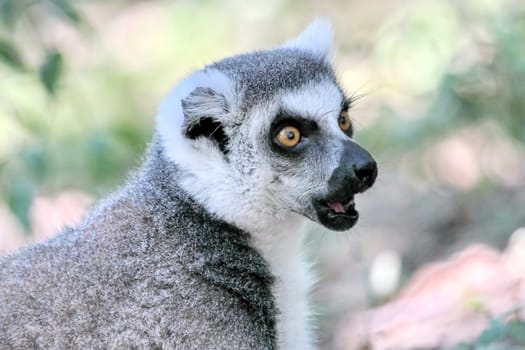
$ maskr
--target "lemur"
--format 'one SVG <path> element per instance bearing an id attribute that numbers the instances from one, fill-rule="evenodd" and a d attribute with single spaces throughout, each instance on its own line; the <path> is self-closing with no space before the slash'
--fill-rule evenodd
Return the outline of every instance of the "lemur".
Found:
<path id="1" fill-rule="evenodd" d="M 308 219 L 336 231 L 348 230 L 359 220 L 353 196 L 370 188 L 377 177 L 377 166 L 371 155 L 354 141 L 349 109 L 352 103 L 338 83 L 330 59 L 332 28 L 327 20 L 316 20 L 296 38 L 276 48 L 225 58 L 189 75 L 169 94 L 159 109 L 155 135 L 142 165 L 121 189 L 98 204 L 80 225 L 65 229 L 53 239 L 23 249 L 0 260 L 0 349 L 316 349 L 316 342 L 310 323 L 308 295 L 312 282 L 311 274 L 302 254 L 303 224 Z"/>

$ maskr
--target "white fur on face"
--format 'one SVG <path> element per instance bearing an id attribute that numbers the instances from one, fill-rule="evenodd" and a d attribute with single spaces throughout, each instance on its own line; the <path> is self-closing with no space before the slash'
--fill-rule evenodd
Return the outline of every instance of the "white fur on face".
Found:
<path id="1" fill-rule="evenodd" d="M 338 125 L 338 117 L 341 111 L 342 103 L 345 98 L 336 85 L 332 81 L 327 80 L 319 82 L 311 83 L 297 90 L 284 93 L 281 98 L 281 105 L 288 111 L 290 111 L 299 116 L 312 119 L 327 131 L 337 138 L 343 139 L 348 137 L 340 129 Z"/>

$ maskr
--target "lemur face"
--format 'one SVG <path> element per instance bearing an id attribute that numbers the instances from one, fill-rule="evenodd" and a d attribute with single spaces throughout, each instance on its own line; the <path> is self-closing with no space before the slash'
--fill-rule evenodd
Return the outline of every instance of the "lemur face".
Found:
<path id="1" fill-rule="evenodd" d="M 161 108 L 158 118 L 158 130 L 168 156 L 181 170 L 180 181 L 188 192 L 209 210 L 227 221 L 249 230 L 261 230 L 272 221 L 285 220 L 290 216 L 299 214 L 334 230 L 347 230 L 356 223 L 358 216 L 353 196 L 368 189 L 374 182 L 377 175 L 376 163 L 368 152 L 353 141 L 353 128 L 351 118 L 351 103 L 337 83 L 335 75 L 327 57 L 329 29 L 325 24 L 314 23 L 295 40 L 278 49 L 257 52 L 224 59 L 189 77 L 174 90 Z"/>
<path id="2" fill-rule="evenodd" d="M 345 97 L 335 82 L 330 79 L 326 79 L 316 82 L 310 82 L 297 89 L 276 94 L 270 103 L 265 103 L 263 107 L 255 107 L 246 119 L 250 121 L 248 129 L 233 136 L 236 149 L 248 154 L 248 149 L 242 149 L 243 139 L 256 140 L 248 144 L 250 148 L 254 149 L 258 159 L 241 157 L 240 167 L 252 168 L 258 179 L 264 179 L 264 190 L 274 205 L 284 212 L 293 212 L 307 217 L 333 230 L 345 230 L 350 228 L 356 223 L 358 216 L 353 195 L 363 192 L 372 186 L 377 176 L 377 166 L 370 154 L 353 140 L 353 127 L 350 115 L 351 101 Z"/>
<path id="3" fill-rule="evenodd" d="M 267 162 L 276 179 L 273 186 L 273 195 L 277 197 L 287 193 L 281 200 L 289 209 L 301 214 L 333 230 L 346 230 L 353 226 L 359 217 L 355 206 L 354 195 L 363 192 L 372 186 L 377 176 L 377 165 L 369 153 L 353 141 L 353 127 L 350 115 L 351 101 L 344 96 L 338 86 L 331 79 L 305 85 L 296 91 L 284 92 L 279 98 L 278 107 L 269 118 L 270 122 L 267 131 L 266 140 L 269 145 Z"/>

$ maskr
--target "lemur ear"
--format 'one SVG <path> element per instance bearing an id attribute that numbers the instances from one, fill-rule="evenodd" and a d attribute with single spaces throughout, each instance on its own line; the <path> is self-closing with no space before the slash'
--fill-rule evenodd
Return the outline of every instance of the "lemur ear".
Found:
<path id="1" fill-rule="evenodd" d="M 223 126 L 218 120 L 228 112 L 228 104 L 224 95 L 208 87 L 197 87 L 185 98 L 181 100 L 182 109 L 184 116 L 183 130 L 186 137 L 193 140 L 199 137 L 205 137 L 217 143 L 220 150 L 225 154 L 227 153 L 227 147 L 228 139 Z"/>
<path id="2" fill-rule="evenodd" d="M 317 18 L 306 27 L 301 34 L 294 39 L 285 43 L 282 47 L 295 48 L 311 52 L 327 60 L 329 60 L 333 42 L 333 30 L 331 22 L 325 18 Z"/>
<path id="3" fill-rule="evenodd" d="M 232 82 L 226 75 L 215 69 L 205 69 L 193 73 L 178 84 L 164 100 L 159 109 L 157 117 L 157 132 L 163 147 L 169 158 L 180 166 L 189 169 L 193 169 L 196 163 L 215 164 L 208 159 L 225 153 L 228 140 L 226 139 L 222 122 L 228 118 L 235 96 Z M 201 147 L 197 147 L 193 141 L 201 136 L 217 145 L 216 152 L 210 150 L 202 152 Z M 200 146 L 205 147 L 201 142 Z"/>

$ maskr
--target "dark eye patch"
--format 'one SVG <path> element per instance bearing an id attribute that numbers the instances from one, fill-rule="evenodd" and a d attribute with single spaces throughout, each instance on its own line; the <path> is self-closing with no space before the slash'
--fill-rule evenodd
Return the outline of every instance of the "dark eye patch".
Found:
<path id="1" fill-rule="evenodd" d="M 303 151 L 306 146 L 307 141 L 316 135 L 319 131 L 319 126 L 315 121 L 283 111 L 280 111 L 271 124 L 269 137 L 272 150 L 280 154 L 287 156 L 297 156 Z M 301 141 L 294 148 L 286 148 L 276 141 L 276 138 L 280 131 L 287 126 L 292 126 L 298 129 L 301 134 Z"/>
<path id="2" fill-rule="evenodd" d="M 318 124 L 314 121 L 310 119 L 305 118 L 289 113 L 281 111 L 276 117 L 272 123 L 271 129 L 274 129 L 278 127 L 282 127 L 287 125 L 291 125 L 296 127 L 300 130 L 303 135 L 307 135 L 313 133 L 319 129 Z"/>

